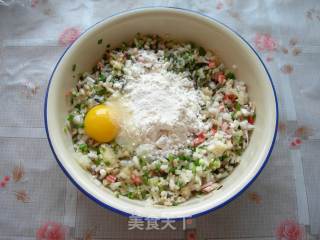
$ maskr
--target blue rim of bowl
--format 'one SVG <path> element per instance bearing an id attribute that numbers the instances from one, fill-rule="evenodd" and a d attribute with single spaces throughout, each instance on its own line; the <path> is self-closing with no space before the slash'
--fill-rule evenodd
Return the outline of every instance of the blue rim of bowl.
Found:
<path id="1" fill-rule="evenodd" d="M 221 25 L 229 30 L 237 36 L 244 42 L 245 42 L 258 58 L 268 76 L 273 92 L 275 101 L 276 109 L 276 122 L 273 139 L 269 150 L 267 156 L 259 170 L 256 174 L 241 190 L 224 202 L 214 207 L 199 213 L 190 216 L 179 218 L 170 218 L 172 220 L 179 221 L 190 218 L 195 218 L 209 213 L 222 207 L 226 205 L 241 195 L 256 179 L 260 174 L 266 165 L 270 157 L 275 144 L 277 133 L 279 113 L 278 106 L 278 101 L 274 85 L 270 74 L 261 58 L 255 49 L 251 46 L 249 42 L 245 39 L 238 33 L 227 25 L 216 19 L 199 12 L 192 10 L 177 7 L 165 6 L 152 6 L 148 7 L 141 7 L 119 12 L 103 19 L 88 28 L 83 32 L 81 34 L 78 39 L 88 31 L 98 24 L 113 17 L 123 14 L 133 12 L 138 10 L 159 9 L 166 9 L 183 11 L 187 13 L 190 13 L 204 17 Z M 131 214 L 123 211 L 112 207 L 104 203 L 83 189 L 71 176 L 64 167 L 58 158 L 53 147 L 50 137 L 48 128 L 47 119 L 47 107 L 48 95 L 52 79 L 55 72 L 60 62 L 66 53 L 69 49 L 77 40 L 66 48 L 56 64 L 52 73 L 50 77 L 46 92 L 45 98 L 44 111 L 44 116 L 45 128 L 48 141 L 52 152 L 58 164 L 64 173 L 77 188 L 84 194 L 89 198 L 101 206 L 119 214 L 127 217 L 134 216 Z M 136 216 L 144 220 L 149 218 L 144 217 Z M 168 219 L 168 218 L 156 218 L 157 220 Z"/>

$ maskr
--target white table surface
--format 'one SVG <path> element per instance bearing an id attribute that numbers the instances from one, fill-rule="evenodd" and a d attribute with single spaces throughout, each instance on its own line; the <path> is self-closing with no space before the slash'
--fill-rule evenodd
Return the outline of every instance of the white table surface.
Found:
<path id="1" fill-rule="evenodd" d="M 195 10 L 215 18 L 227 24 L 247 39 L 258 51 L 270 71 L 279 97 L 280 113 L 280 130 L 272 157 L 266 168 L 255 182 L 245 193 L 222 209 L 198 218 L 187 224 L 189 231 L 195 231 L 198 239 L 270 239 L 279 238 L 291 240 L 300 239 L 319 239 L 320 223 L 320 159 L 320 120 L 320 4 L 319 0 L 264 0 L 158 0 L 154 1 L 140 0 L 82 0 L 78 1 L 48 0 L 0 0 L 0 106 L 2 110 L 0 114 L 0 182 L 6 176 L 10 177 L 5 186 L 0 187 L 0 239 L 35 239 L 37 234 L 39 239 L 181 239 L 187 238 L 181 222 L 173 223 L 175 230 L 168 228 L 161 230 L 128 230 L 128 219 L 100 207 L 77 190 L 64 175 L 54 159 L 45 136 L 43 118 L 44 95 L 49 77 L 56 62 L 66 47 L 59 42 L 62 32 L 71 28 L 81 31 L 100 20 L 117 12 L 134 8 L 157 5 L 180 7 Z M 39 237 L 50 232 L 57 233 L 57 238 Z M 302 143 L 292 147 L 297 138 Z"/>

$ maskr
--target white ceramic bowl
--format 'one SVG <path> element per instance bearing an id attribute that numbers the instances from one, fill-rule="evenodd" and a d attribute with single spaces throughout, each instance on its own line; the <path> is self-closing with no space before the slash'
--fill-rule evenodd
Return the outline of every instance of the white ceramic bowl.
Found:
<path id="1" fill-rule="evenodd" d="M 47 90 L 45 106 L 45 122 L 48 139 L 52 150 L 61 168 L 74 184 L 91 199 L 103 206 L 125 215 L 134 215 L 152 218 L 173 218 L 178 219 L 197 216 L 218 208 L 224 205 L 233 199 L 248 187 L 254 180 L 264 167 L 271 153 L 276 136 L 278 116 L 276 94 L 270 77 L 263 63 L 257 54 L 244 39 L 226 26 L 213 19 L 196 13 L 181 9 L 157 7 L 138 9 L 116 15 L 99 22 L 84 33 L 68 48 L 58 62 L 51 77 Z M 90 70 L 102 56 L 106 43 L 116 46 L 124 41 L 132 39 L 137 32 L 164 35 L 168 34 L 172 38 L 180 40 L 192 41 L 206 48 L 214 50 L 227 66 L 234 64 L 238 66 L 237 77 L 247 84 L 251 100 L 256 103 L 256 126 L 249 145 L 242 157 L 240 164 L 229 177 L 223 181 L 223 188 L 200 198 L 194 198 L 181 205 L 173 207 L 166 207 L 148 206 L 142 201 L 130 200 L 126 198 L 116 198 L 109 190 L 97 186 L 91 181 L 88 173 L 82 169 L 74 158 L 71 139 L 63 131 L 65 117 L 69 106 L 65 98 L 65 92 L 74 85 L 73 74 Z M 72 71 L 73 64 L 77 64 L 76 71 Z M 103 39 L 103 44 L 97 44 L 98 39 Z"/>

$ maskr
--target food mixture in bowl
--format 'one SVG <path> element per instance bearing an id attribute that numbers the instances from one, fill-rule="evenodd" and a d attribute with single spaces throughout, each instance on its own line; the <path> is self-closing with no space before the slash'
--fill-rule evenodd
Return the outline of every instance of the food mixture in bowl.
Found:
<path id="1" fill-rule="evenodd" d="M 131 42 L 124 43 L 119 47 L 112 50 L 108 44 L 103 57 L 90 73 L 83 73 L 69 95 L 71 107 L 66 123 L 66 129 L 72 137 L 76 158 L 84 169 L 91 173 L 94 183 L 107 187 L 117 196 L 125 196 L 131 199 L 146 200 L 152 204 L 171 206 L 184 202 L 194 196 L 210 193 L 223 187 L 220 181 L 227 177 L 240 162 L 240 156 L 249 143 L 251 132 L 254 128 L 255 112 L 254 104 L 249 100 L 246 86 L 243 81 L 237 79 L 234 73 L 226 68 L 213 52 L 193 44 L 164 39 L 154 35 L 150 36 L 138 34 Z"/>

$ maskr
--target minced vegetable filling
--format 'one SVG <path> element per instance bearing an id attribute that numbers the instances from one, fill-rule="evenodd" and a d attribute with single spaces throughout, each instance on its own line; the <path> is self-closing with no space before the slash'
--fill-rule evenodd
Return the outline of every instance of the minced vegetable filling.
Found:
<path id="1" fill-rule="evenodd" d="M 83 73 L 68 96 L 71 104 L 70 111 L 66 119 L 66 132 L 70 133 L 77 159 L 83 168 L 90 173 L 95 184 L 106 186 L 117 196 L 124 196 L 131 199 L 146 200 L 152 204 L 172 206 L 185 202 L 192 197 L 218 191 L 223 185 L 221 180 L 227 177 L 240 162 L 240 156 L 248 145 L 255 120 L 255 106 L 249 99 L 246 85 L 235 76 L 236 69 L 228 70 L 213 52 L 193 44 L 164 39 L 156 35 L 145 35 L 137 34 L 133 40 L 113 49 L 108 45 L 102 58 L 90 73 Z M 92 107 L 117 101 L 116 107 L 125 109 L 118 119 L 119 133 L 112 141 L 104 142 L 97 141 L 87 135 L 85 129 L 85 119 L 88 112 Z"/>

